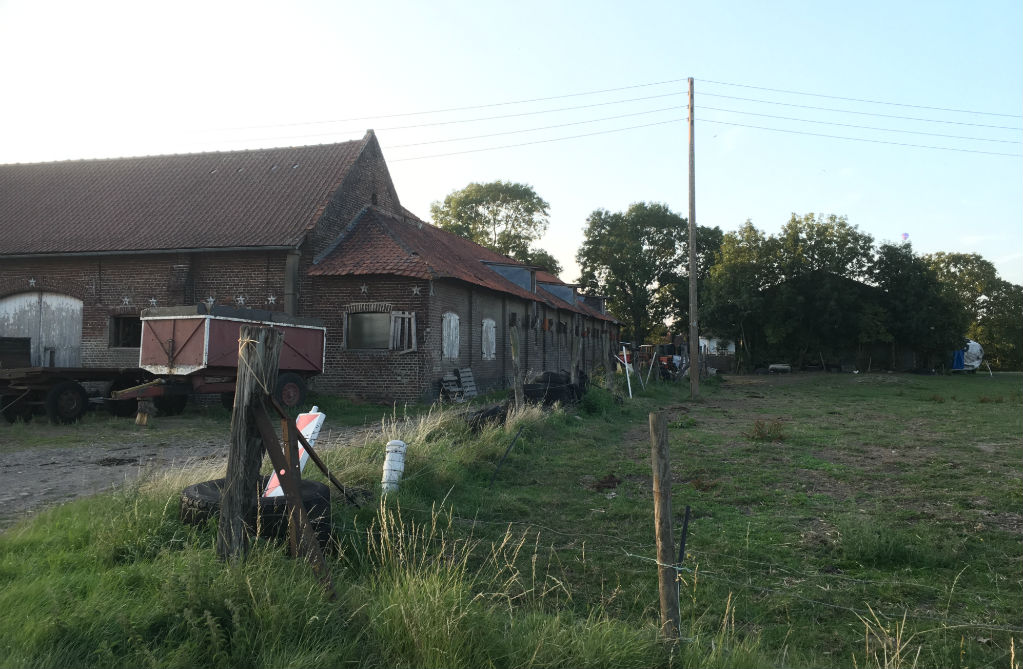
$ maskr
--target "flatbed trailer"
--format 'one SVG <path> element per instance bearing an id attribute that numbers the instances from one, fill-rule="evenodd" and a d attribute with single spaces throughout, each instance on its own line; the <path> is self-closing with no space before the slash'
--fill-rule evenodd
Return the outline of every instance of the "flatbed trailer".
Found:
<path id="1" fill-rule="evenodd" d="M 17 368 L 0 368 L 0 411 L 9 422 L 28 421 L 36 414 L 45 413 L 54 423 L 70 423 L 76 421 L 86 412 L 90 400 L 82 382 L 107 382 L 124 377 L 134 378 L 141 370 L 130 368 L 97 367 L 93 368 L 41 367 L 21 367 Z M 104 402 L 104 398 L 92 398 L 98 402 Z"/>
<path id="2" fill-rule="evenodd" d="M 325 330 L 321 321 L 290 316 L 276 312 L 199 304 L 195 306 L 145 309 L 141 314 L 142 332 L 138 367 L 36 367 L 27 365 L 30 340 L 26 338 L 2 338 L 0 365 L 0 412 L 9 422 L 28 421 L 35 415 L 45 413 L 53 423 L 73 423 L 82 417 L 91 403 L 102 403 L 115 415 L 128 416 L 136 414 L 138 400 L 153 400 L 158 410 L 167 416 L 182 412 L 190 395 L 198 393 L 219 393 L 226 407 L 232 406 L 237 370 L 238 337 L 242 325 L 262 325 L 281 329 L 284 333 L 275 397 L 285 407 L 297 407 L 304 401 L 308 378 L 322 372 L 325 359 Z M 104 396 L 90 398 L 82 383 L 101 382 L 107 384 Z"/>

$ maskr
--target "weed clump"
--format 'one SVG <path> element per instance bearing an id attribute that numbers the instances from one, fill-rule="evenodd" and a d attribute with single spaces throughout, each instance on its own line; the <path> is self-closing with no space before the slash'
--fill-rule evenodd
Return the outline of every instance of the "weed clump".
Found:
<path id="1" fill-rule="evenodd" d="M 742 434 L 752 441 L 769 442 L 779 442 L 783 441 L 787 438 L 782 421 L 778 419 L 767 420 L 757 419 L 752 424 L 750 429 Z"/>

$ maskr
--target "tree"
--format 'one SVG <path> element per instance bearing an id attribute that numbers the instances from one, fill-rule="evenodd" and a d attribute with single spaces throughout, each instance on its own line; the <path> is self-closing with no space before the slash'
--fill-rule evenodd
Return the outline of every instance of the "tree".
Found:
<path id="1" fill-rule="evenodd" d="M 461 190 L 452 191 L 442 202 L 433 202 L 430 209 L 434 223 L 444 229 L 527 264 L 538 264 L 556 273 L 562 269 L 552 255 L 541 249 L 532 250 L 531 245 L 542 237 L 548 227 L 549 205 L 527 184 L 499 181 L 487 183 L 471 183 Z"/>
<path id="2" fill-rule="evenodd" d="M 908 243 L 898 244 L 882 244 L 878 249 L 871 271 L 873 282 L 883 291 L 882 303 L 887 313 L 887 329 L 892 338 L 893 356 L 892 364 L 896 364 L 894 350 L 897 345 L 914 351 L 917 366 L 926 367 L 936 366 L 949 359 L 951 352 L 963 346 L 971 315 L 962 308 L 959 298 L 945 288 L 925 259 L 916 255 Z"/>
<path id="3" fill-rule="evenodd" d="M 776 272 L 767 249 L 767 238 L 748 220 L 737 230 L 723 235 L 715 263 L 708 271 L 707 289 L 700 305 L 701 320 L 708 330 L 736 342 L 737 368 L 749 370 L 753 367 L 753 350 L 759 347 L 754 343 L 763 317 L 764 289 L 776 283 Z"/>
<path id="4" fill-rule="evenodd" d="M 598 209 L 588 217 L 583 243 L 576 257 L 581 269 L 581 282 L 586 292 L 607 296 L 610 310 L 623 322 L 623 336 L 630 337 L 636 345 L 644 342 L 655 324 L 665 318 L 664 304 L 655 300 L 658 290 L 672 280 L 674 270 L 681 260 L 681 231 L 686 227 L 686 220 L 662 204 L 637 203 L 630 206 L 627 211 L 614 213 Z"/>
<path id="5" fill-rule="evenodd" d="M 970 336 L 984 347 L 986 360 L 993 367 L 1004 370 L 1023 371 L 1023 301 L 1023 287 L 1003 280 L 998 280 L 986 288 L 979 320 L 970 328 Z"/>
<path id="6" fill-rule="evenodd" d="M 839 276 L 859 280 L 865 277 L 872 260 L 873 238 L 847 222 L 847 217 L 831 214 L 826 218 L 821 214 L 810 213 L 800 217 L 793 213 L 778 237 L 774 239 L 780 280 L 786 280 L 802 274 L 823 271 Z"/>

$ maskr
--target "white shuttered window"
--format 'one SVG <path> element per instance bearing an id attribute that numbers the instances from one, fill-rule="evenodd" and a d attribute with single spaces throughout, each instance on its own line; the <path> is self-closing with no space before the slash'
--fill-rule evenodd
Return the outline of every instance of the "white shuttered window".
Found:
<path id="1" fill-rule="evenodd" d="M 459 335 L 459 316 L 452 312 L 446 312 L 442 318 L 442 358 L 455 359 L 459 357 L 460 336 Z"/>
<path id="2" fill-rule="evenodd" d="M 493 360 L 496 356 L 496 332 L 495 321 L 489 318 L 482 321 L 482 336 L 481 347 L 482 359 L 487 360 Z"/>

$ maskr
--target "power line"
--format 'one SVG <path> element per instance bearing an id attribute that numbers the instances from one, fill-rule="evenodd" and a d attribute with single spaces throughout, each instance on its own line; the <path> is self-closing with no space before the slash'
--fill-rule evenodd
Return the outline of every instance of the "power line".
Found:
<path id="1" fill-rule="evenodd" d="M 860 129 L 911 134 L 958 139 L 1013 144 L 1021 144 L 1019 140 L 1005 140 L 963 136 L 888 128 L 816 120 L 782 116 L 728 109 L 703 106 L 702 109 L 785 120 L 839 126 Z"/>
<path id="2" fill-rule="evenodd" d="M 401 162 L 473 153 L 547 143 L 613 133 L 679 122 L 677 120 L 664 121 L 621 128 L 569 136 L 505 145 L 438 154 L 434 154 L 407 158 L 391 159 L 387 162 Z"/>
<path id="3" fill-rule="evenodd" d="M 402 117 L 497 107 L 585 96 L 676 83 L 687 80 L 684 78 L 612 88 L 536 98 L 440 109 L 358 117 L 336 120 L 326 120 L 238 127 L 218 128 L 218 130 L 234 130 L 324 124 Z"/>
<path id="4" fill-rule="evenodd" d="M 991 155 L 1015 157 L 1023 157 L 1021 153 L 1003 153 L 946 147 L 895 142 L 863 138 L 850 137 L 783 129 L 704 119 L 698 119 L 699 122 L 710 123 L 757 129 L 795 134 L 865 142 L 907 147 L 933 149 Z"/>
<path id="5" fill-rule="evenodd" d="M 1019 132 L 1022 128 L 1014 127 L 933 119 L 918 117 L 911 117 L 841 109 L 804 105 L 767 100 L 710 93 L 703 92 L 702 96 L 725 98 L 743 101 L 825 111 L 907 120 L 926 122 L 989 128 L 1009 130 Z"/>
<path id="6" fill-rule="evenodd" d="M 560 124 L 479 135 L 456 138 L 451 138 L 404 144 L 391 145 L 387 148 L 402 148 L 440 143 L 464 141 L 512 134 L 516 134 L 579 125 L 661 112 L 666 111 L 676 111 L 686 109 L 685 105 L 671 107 L 599 118 Z"/>
<path id="7" fill-rule="evenodd" d="M 773 88 L 751 85 L 701 79 L 700 82 L 722 85 L 775 92 L 857 102 L 930 110 L 993 116 L 1019 119 L 1022 114 L 1009 114 L 972 110 L 937 107 L 877 100 L 854 98 Z"/>
<path id="8" fill-rule="evenodd" d="M 614 105 L 682 95 L 682 92 L 673 93 L 582 105 L 552 109 L 474 118 L 432 122 L 399 126 L 377 128 L 376 131 L 387 131 L 402 130 L 449 125 L 515 118 Z M 341 130 L 299 135 L 280 135 L 272 137 L 250 138 L 235 138 L 227 141 L 264 141 L 282 139 L 296 139 L 351 134 L 361 134 L 365 130 Z"/>

